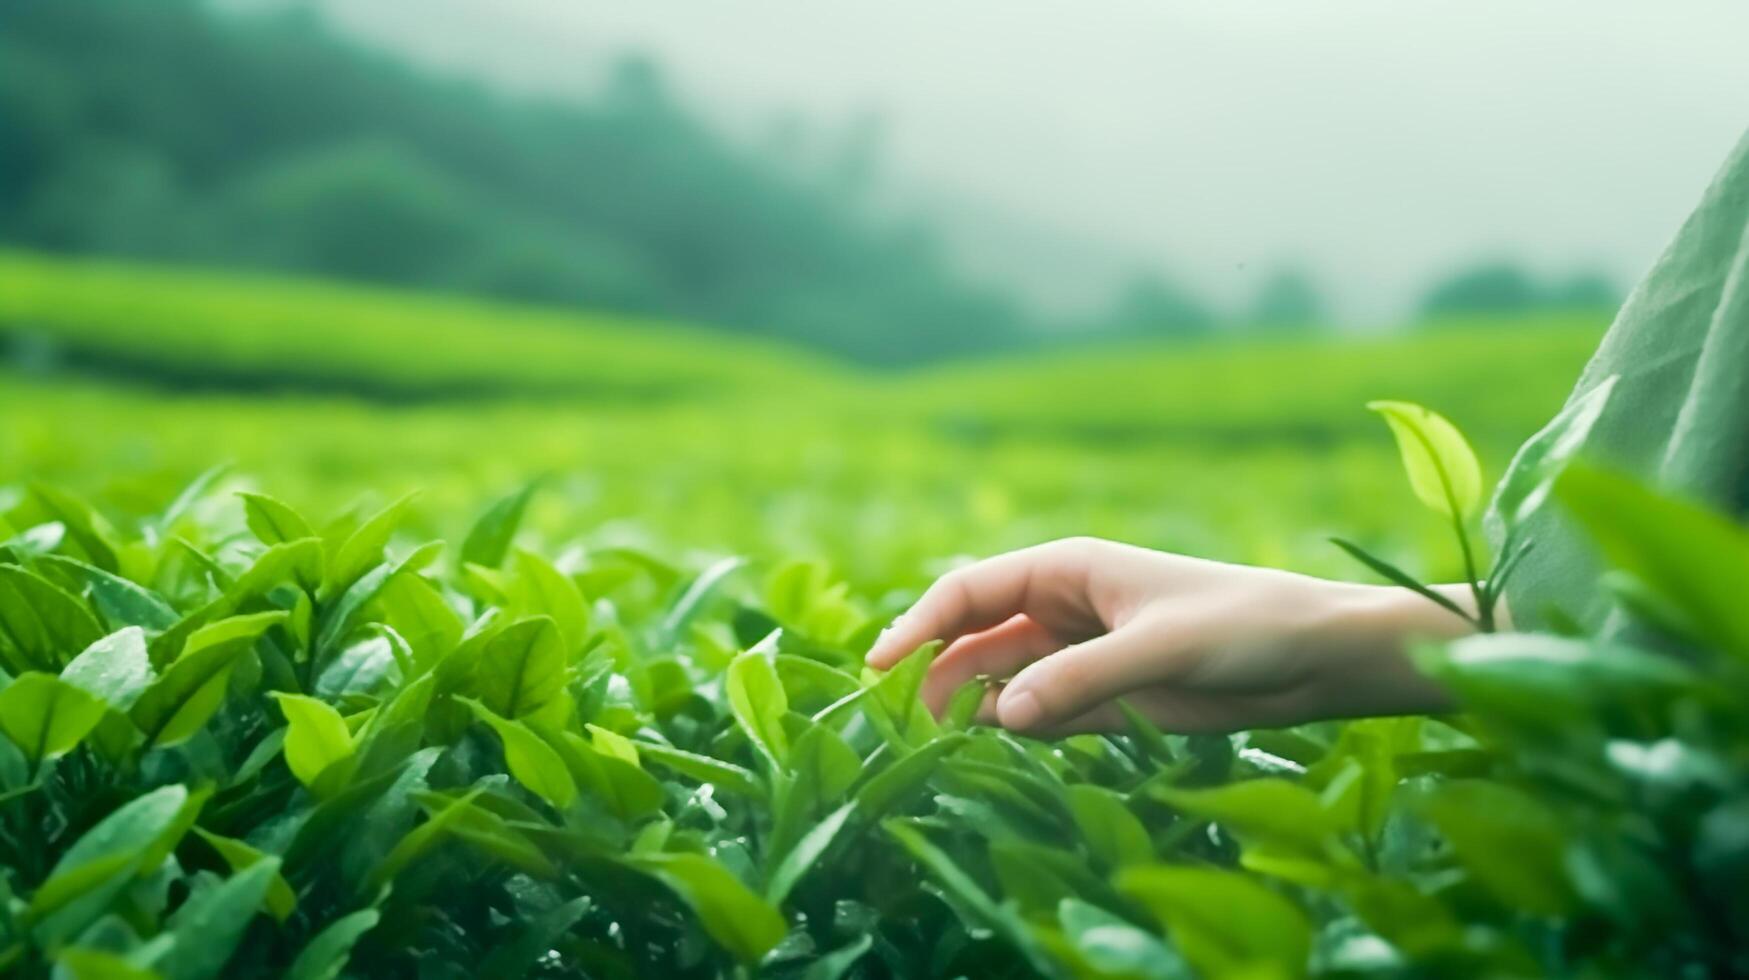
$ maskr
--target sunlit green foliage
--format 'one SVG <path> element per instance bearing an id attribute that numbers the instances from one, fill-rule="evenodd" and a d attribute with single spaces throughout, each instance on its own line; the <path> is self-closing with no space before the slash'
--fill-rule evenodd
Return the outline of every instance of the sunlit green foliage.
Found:
<path id="1" fill-rule="evenodd" d="M 884 674 L 859 676 L 876 606 L 809 565 L 680 564 L 626 547 L 562 548 L 519 526 L 520 504 L 484 507 L 465 554 L 441 555 L 396 529 L 406 505 L 338 523 L 204 480 L 143 519 L 105 519 L 80 498 L 44 487 L 7 495 L 0 592 L 0 964 L 23 977 L 488 976 L 905 976 L 1218 977 L 1728 973 L 1744 969 L 1745 902 L 1749 661 L 1726 589 L 1749 565 L 1749 532 L 1610 475 L 1582 469 L 1543 477 L 1621 565 L 1663 650 L 1553 635 L 1485 635 L 1421 653 L 1422 665 L 1460 695 L 1462 717 L 1385 719 L 1228 736 L 1170 737 L 1134 715 L 1130 731 L 1044 743 L 928 716 L 915 699 L 929 647 Z"/>

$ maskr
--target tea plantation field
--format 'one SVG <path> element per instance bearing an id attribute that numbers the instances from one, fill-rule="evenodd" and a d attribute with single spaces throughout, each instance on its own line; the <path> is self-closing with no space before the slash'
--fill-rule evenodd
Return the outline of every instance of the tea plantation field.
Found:
<path id="1" fill-rule="evenodd" d="M 883 375 L 696 329 L 333 286 L 6 255 L 0 266 L 0 974 L 33 978 L 658 977 L 978 977 L 1211 978 L 1729 975 L 1747 970 L 1749 807 L 1743 772 L 1749 632 L 1737 586 L 1749 580 L 1749 533 L 1601 471 L 1568 470 L 1553 491 L 1621 569 L 1633 609 L 1689 651 L 1682 660 L 1570 635 L 1483 635 L 1419 654 L 1466 712 L 1185 738 L 1133 717 L 1127 730 L 1041 742 L 972 723 L 986 680 L 972 680 L 937 719 L 916 698 L 933 644 L 881 674 L 861 663 L 875 632 L 930 579 L 959 559 L 1075 533 L 1358 578 L 1365 574 L 1325 539 L 1337 533 L 1431 580 L 1458 574 L 1452 527 L 1418 505 L 1389 434 L 1362 406 L 1376 397 L 1426 402 L 1466 427 L 1492 479 L 1516 445 L 1555 411 L 1603 324 L 1569 319 L 1433 326 L 1401 337 L 1046 352 Z"/>
<path id="2" fill-rule="evenodd" d="M 1139 345 L 1011 356 L 905 374 L 873 374 L 775 346 L 738 342 L 701 330 L 281 279 L 253 279 L 10 254 L 0 258 L 0 333 L 11 356 L 0 384 L 0 482 L 41 479 L 99 495 L 122 512 L 149 513 L 207 467 L 228 462 L 239 479 L 323 515 L 420 491 L 407 519 L 419 533 L 453 538 L 480 503 L 539 474 L 548 479 L 530 523 L 556 540 L 629 538 L 678 552 L 822 557 L 867 589 L 920 584 L 943 561 L 1077 532 L 1212 555 L 1328 570 L 1345 568 L 1323 537 L 1338 530 L 1450 573 L 1452 557 L 1394 484 L 1395 455 L 1362 404 L 1379 396 L 1423 402 L 1464 423 L 1494 471 L 1557 408 L 1603 325 L 1590 318 L 1436 324 L 1413 336 L 1177 347 Z"/>

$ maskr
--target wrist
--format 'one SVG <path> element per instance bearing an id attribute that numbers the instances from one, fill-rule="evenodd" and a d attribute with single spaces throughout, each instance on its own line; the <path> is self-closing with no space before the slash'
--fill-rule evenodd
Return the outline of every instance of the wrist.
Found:
<path id="1" fill-rule="evenodd" d="M 1415 669 L 1408 654 L 1415 643 L 1455 639 L 1475 632 L 1472 623 L 1425 597 L 1401 587 L 1343 583 L 1330 604 L 1320 633 L 1323 638 L 1320 707 L 1334 715 L 1349 716 L 1430 713 L 1451 710 L 1455 703 L 1447 691 Z M 1435 586 L 1437 591 L 1473 616 L 1475 601 L 1466 586 Z"/>

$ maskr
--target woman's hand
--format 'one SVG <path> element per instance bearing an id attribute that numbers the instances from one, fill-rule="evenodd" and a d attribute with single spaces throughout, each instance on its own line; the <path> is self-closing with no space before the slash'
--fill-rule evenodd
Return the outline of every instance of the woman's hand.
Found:
<path id="1" fill-rule="evenodd" d="M 949 643 L 931 667 L 922 696 L 938 714 L 957 687 L 981 674 L 1008 681 L 985 699 L 980 720 L 1027 733 L 1054 733 L 1121 728 L 1124 722 L 1114 700 L 1122 698 L 1170 732 L 1210 732 L 1285 725 L 1323 718 L 1440 711 L 1453 706 L 1444 691 L 1410 667 L 1404 648 L 1412 637 L 1451 638 L 1471 631 L 1465 620 L 1404 589 L 1329 581 L 1280 571 L 1189 558 L 1095 539 L 1067 539 L 987 559 L 944 576 L 884 632 L 868 655 L 870 665 L 887 669 L 924 642 L 939 639 Z M 1466 609 L 1471 600 L 1463 587 L 1439 588 Z"/>

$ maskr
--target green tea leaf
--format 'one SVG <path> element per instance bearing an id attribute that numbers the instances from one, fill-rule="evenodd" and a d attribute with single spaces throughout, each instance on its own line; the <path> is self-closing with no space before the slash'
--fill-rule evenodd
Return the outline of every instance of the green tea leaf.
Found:
<path id="1" fill-rule="evenodd" d="M 207 980 L 220 976 L 241 940 L 250 921 L 264 905 L 267 894 L 279 876 L 279 858 L 264 857 L 216 886 L 195 892 L 171 917 L 168 923 L 172 943 L 149 964 L 170 980 Z"/>
<path id="2" fill-rule="evenodd" d="M 49 556 L 66 538 L 65 526 L 59 522 L 50 521 L 32 526 L 21 532 L 0 541 L 0 561 L 20 563 L 23 558 Z"/>
<path id="3" fill-rule="evenodd" d="M 865 690 L 856 676 L 816 660 L 805 657 L 779 653 L 771 659 L 794 710 L 807 710 L 799 705 L 810 701 L 815 704 L 830 703 Z"/>
<path id="4" fill-rule="evenodd" d="M 852 802 L 841 806 L 823 819 L 798 840 L 771 874 L 765 892 L 766 900 L 775 906 L 781 905 L 792 889 L 823 855 L 856 809 L 856 804 Z"/>
<path id="5" fill-rule="evenodd" d="M 548 955 L 559 941 L 579 922 L 592 906 L 591 897 L 581 896 L 547 910 L 532 920 L 521 923 L 516 936 L 509 941 L 499 943 L 477 968 L 478 976 L 510 980 L 525 976 L 538 960 Z"/>
<path id="6" fill-rule="evenodd" d="M 452 828 L 464 818 L 473 806 L 473 801 L 486 791 L 482 788 L 477 788 L 451 800 L 399 840 L 394 847 L 370 873 L 366 885 L 373 891 L 390 882 L 414 862 L 432 850 Z"/>
<path id="7" fill-rule="evenodd" d="M 287 764 L 300 783 L 321 797 L 330 796 L 341 787 L 350 768 L 356 764 L 354 738 L 344 719 L 334 708 L 315 698 L 282 692 L 271 692 L 288 722 L 288 731 L 283 744 L 283 752 Z"/>
<path id="8" fill-rule="evenodd" d="M 1490 720 L 1511 721 L 1551 733 L 1570 732 L 1595 718 L 1601 709 L 1625 706 L 1650 706 L 1696 688 L 1701 681 L 1694 671 L 1672 657 L 1617 645 L 1542 635 L 1502 634 L 1470 637 L 1441 647 L 1417 651 L 1416 662 L 1423 670 L 1452 690 L 1464 704 L 1486 712 Z"/>
<path id="9" fill-rule="evenodd" d="M 550 616 L 560 633 L 567 658 L 575 657 L 581 649 L 588 632 L 588 611 L 582 595 L 573 581 L 536 554 L 518 550 L 513 561 L 515 575 L 510 579 L 508 590 L 508 614 L 517 619 L 539 616 Z"/>
<path id="10" fill-rule="evenodd" d="M 227 463 L 220 463 L 197 474 L 166 507 L 153 523 L 159 535 L 165 534 L 190 512 L 193 508 L 232 467 Z"/>
<path id="11" fill-rule="evenodd" d="M 155 630 L 166 630 L 179 619 L 177 612 L 159 596 L 134 582 L 89 564 L 63 556 L 51 555 L 40 560 L 67 570 L 89 586 L 93 604 L 113 628 L 135 625 Z"/>
<path id="12" fill-rule="evenodd" d="M 751 798 L 762 798 L 764 793 L 754 773 L 742 767 L 707 756 L 684 751 L 674 747 L 637 739 L 635 744 L 644 758 L 703 783 L 707 783 L 725 791 Z"/>
<path id="13" fill-rule="evenodd" d="M 479 719 L 493 728 L 502 742 L 508 768 L 517 781 L 553 806 L 564 809 L 577 797 L 577 786 L 563 759 L 556 751 L 524 724 L 501 717 L 480 701 L 463 699 Z"/>
<path id="14" fill-rule="evenodd" d="M 0 660 L 10 672 L 19 673 L 28 670 L 40 670 L 55 673 L 76 654 L 103 636 L 104 632 L 95 617 L 82 601 L 42 577 L 17 566 L 0 565 Z"/>
<path id="15" fill-rule="evenodd" d="M 789 928 L 778 910 L 753 892 L 717 861 L 699 854 L 649 854 L 631 858 L 629 863 L 666 884 L 693 908 L 706 932 L 743 964 L 754 965 L 784 938 Z"/>
<path id="16" fill-rule="evenodd" d="M 363 909 L 335 919 L 305 945 L 286 973 L 285 980 L 337 980 L 342 975 L 353 948 L 361 938 L 378 924 L 382 915 L 375 909 Z"/>
<path id="17" fill-rule="evenodd" d="M 564 691 L 568 664 L 563 637 L 551 617 L 541 616 L 512 623 L 484 645 L 478 665 L 477 683 L 480 701 L 503 718 L 516 719 L 539 712 Z"/>
<path id="18" fill-rule="evenodd" d="M 183 839 L 194 826 L 214 792 L 212 785 L 200 785 L 190 791 L 173 817 L 137 855 L 137 863 L 143 876 L 161 868 Z"/>
<path id="19" fill-rule="evenodd" d="M 143 630 L 137 626 L 130 626 L 95 641 L 71 661 L 61 672 L 61 680 L 92 695 L 112 708 L 124 712 L 132 706 L 153 678 Z"/>
<path id="20" fill-rule="evenodd" d="M 422 668 L 429 668 L 457 646 L 465 630 L 461 617 L 434 585 L 418 575 L 397 575 L 388 579 L 373 598 L 382 621 L 404 638 L 412 649 L 415 661 Z"/>
<path id="21" fill-rule="evenodd" d="M 771 616 L 797 634 L 833 645 L 844 645 L 855 631 L 864 625 L 866 619 L 849 598 L 847 583 L 833 581 L 829 568 L 822 562 L 801 560 L 786 562 L 774 570 L 768 578 L 765 590 L 766 605 Z"/>
<path id="22" fill-rule="evenodd" d="M 538 485 L 539 480 L 533 480 L 509 495 L 495 502 L 475 523 L 464 540 L 459 556 L 461 562 L 492 568 L 502 565 L 528 504 Z"/>
<path id="23" fill-rule="evenodd" d="M 498 793 L 481 795 L 449 829 L 452 836 L 509 867 L 538 880 L 551 880 L 560 877 L 560 870 L 532 839 L 523 832 L 522 826 L 539 827 L 540 822 L 534 813 Z M 442 797 L 438 794 L 417 794 L 422 802 L 429 804 Z M 506 811 L 522 825 L 513 827 L 498 810 Z"/>
<path id="24" fill-rule="evenodd" d="M 1114 879 L 1118 888 L 1143 904 L 1167 928 L 1170 939 L 1202 976 L 1256 975 L 1296 977 L 1306 974 L 1312 936 L 1305 915 L 1292 902 L 1246 875 L 1211 868 L 1153 865 L 1128 868 Z"/>
<path id="25" fill-rule="evenodd" d="M 1425 727 L 1421 719 L 1409 717 L 1360 720 L 1345 725 L 1336 745 L 1309 766 L 1305 781 L 1308 786 L 1319 788 L 1322 802 L 1345 828 L 1360 833 L 1365 839 L 1377 841 L 1393 809 L 1394 796 L 1401 774 L 1398 762 L 1419 752 Z"/>
<path id="26" fill-rule="evenodd" d="M 964 732 L 945 735 L 901 758 L 865 781 L 857 790 L 854 797 L 860 816 L 868 820 L 877 820 L 923 787 L 943 759 L 966 743 L 969 737 Z"/>
<path id="27" fill-rule="evenodd" d="M 824 725 L 813 725 L 794 743 L 791 759 L 794 777 L 807 786 L 816 800 L 835 803 L 855 782 L 862 772 L 862 760 L 837 732 Z"/>
<path id="28" fill-rule="evenodd" d="M 317 660 L 325 661 L 341 648 L 357 627 L 359 617 L 389 582 L 396 578 L 396 567 L 386 563 L 375 566 L 355 580 L 327 609 L 318 628 L 315 646 Z"/>
<path id="29" fill-rule="evenodd" d="M 105 951 L 78 947 L 64 947 L 54 954 L 57 976 L 64 974 L 72 980 L 162 980 L 162 975 L 155 971 L 134 965 L 122 956 Z"/>
<path id="30" fill-rule="evenodd" d="M 624 736 L 592 723 L 585 726 L 597 751 L 607 756 L 617 758 L 633 766 L 641 766 L 638 750 L 634 742 Z"/>
<path id="31" fill-rule="evenodd" d="M 195 826 L 192 831 L 213 848 L 234 872 L 239 872 L 268 857 L 265 853 L 242 841 L 215 834 Z M 282 875 L 276 872 L 271 879 L 263 900 L 263 908 L 279 922 L 283 924 L 296 909 L 296 894 Z"/>
<path id="32" fill-rule="evenodd" d="M 1479 461 L 1461 432 L 1445 418 L 1419 405 L 1395 401 L 1373 401 L 1367 407 L 1383 416 L 1393 432 L 1414 493 L 1423 504 L 1436 512 L 1455 518 L 1468 518 L 1479 508 L 1484 490 Z"/>
<path id="33" fill-rule="evenodd" d="M 324 555 L 318 539 L 306 538 L 271 546 L 263 551 L 224 593 L 211 612 L 215 616 L 227 616 L 250 603 L 263 598 L 282 583 L 290 582 L 307 591 L 313 590 L 322 578 Z"/>
<path id="34" fill-rule="evenodd" d="M 88 562 L 108 572 L 119 572 L 114 530 L 92 506 L 70 493 L 45 484 L 35 483 L 30 486 L 31 497 L 48 519 L 63 524 L 68 538 L 78 547 Z"/>
<path id="35" fill-rule="evenodd" d="M 944 851 L 927 838 L 920 830 L 901 820 L 890 819 L 882 822 L 882 828 L 891 836 L 938 882 L 955 909 L 969 926 L 995 932 L 1021 952 L 1039 975 L 1050 976 L 1059 972 L 1038 946 L 1027 927 L 1009 907 L 999 905 Z"/>
<path id="36" fill-rule="evenodd" d="M 1180 761 L 1168 742 L 1163 732 L 1149 719 L 1125 700 L 1120 699 L 1116 702 L 1124 717 L 1130 734 L 1140 748 L 1155 762 L 1162 765 L 1171 765 Z"/>
<path id="37" fill-rule="evenodd" d="M 789 755 L 789 741 L 781 720 L 788 710 L 788 700 L 771 660 L 759 653 L 750 651 L 742 654 L 731 663 L 725 675 L 725 689 L 731 710 L 742 731 L 775 771 L 784 771 Z"/>
<path id="38" fill-rule="evenodd" d="M 94 729 L 105 713 L 105 704 L 91 694 L 52 675 L 38 672 L 28 672 L 17 677 L 0 692 L 0 730 L 26 757 L 34 768 L 73 749 Z"/>
<path id="39" fill-rule="evenodd" d="M 326 594 L 331 596 L 342 593 L 370 569 L 382 562 L 385 548 L 404 517 L 415 495 L 409 493 L 371 517 L 348 537 L 336 551 L 329 555 Z"/>
<path id="40" fill-rule="evenodd" d="M 1635 576 L 1661 600 L 1682 613 L 1705 640 L 1741 658 L 1749 658 L 1749 602 L 1744 601 L 1742 584 L 1749 581 L 1749 531 L 1702 507 L 1658 494 L 1625 478 L 1594 469 L 1574 466 L 1557 480 L 1556 496 L 1587 530 L 1611 564 Z"/>
<path id="41" fill-rule="evenodd" d="M 624 821 L 635 821 L 659 812 L 665 797 L 662 785 L 650 774 L 620 758 L 603 753 L 573 732 L 543 732 L 546 742 L 557 752 L 581 790 L 603 803 L 609 811 Z"/>
<path id="42" fill-rule="evenodd" d="M 174 745 L 190 737 L 201 728 L 223 702 L 230 673 L 240 659 L 252 653 L 254 643 L 264 631 L 286 619 L 282 611 L 229 618 L 203 627 L 190 636 L 180 656 L 141 694 L 128 713 L 145 737 L 148 747 Z"/>
<path id="43" fill-rule="evenodd" d="M 172 538 L 170 543 L 179 555 L 193 564 L 200 573 L 204 573 L 210 586 L 222 591 L 231 588 L 234 577 L 227 568 L 205 550 L 185 537 L 179 535 Z"/>
<path id="44" fill-rule="evenodd" d="M 1456 780 L 1440 786 L 1422 803 L 1422 811 L 1439 829 L 1469 872 L 1504 904 L 1530 913 L 1549 917 L 1564 915 L 1575 906 L 1575 893 L 1562 862 L 1569 835 L 1554 812 L 1535 798 L 1503 784 L 1474 780 Z"/>
<path id="45" fill-rule="evenodd" d="M 1260 778 L 1205 789 L 1151 788 L 1152 795 L 1192 816 L 1213 821 L 1243 837 L 1319 848 L 1338 831 L 1336 822 L 1313 791 L 1284 779 Z"/>
<path id="46" fill-rule="evenodd" d="M 717 560 L 695 579 L 675 603 L 663 620 L 662 627 L 663 635 L 671 638 L 677 636 L 716 592 L 720 590 L 734 572 L 745 566 L 747 559 L 736 556 Z"/>
<path id="47" fill-rule="evenodd" d="M 1013 836 L 1002 836 L 989 844 L 989 859 L 1005 901 L 1018 906 L 1025 914 L 1041 916 L 1052 913 L 1064 899 L 1076 897 L 1097 897 L 1105 895 L 1109 890 L 1105 881 L 1091 872 L 1084 857 L 1074 852 L 1040 844 Z"/>
<path id="48" fill-rule="evenodd" d="M 1148 980 L 1192 980 L 1189 967 L 1178 953 L 1150 933 L 1096 906 L 1075 898 L 1067 898 L 1060 903 L 1057 914 L 1064 933 L 1087 964 L 1104 975 L 1144 978 Z"/>
<path id="49" fill-rule="evenodd" d="M 83 835 L 63 854 L 30 900 L 29 913 L 39 942 L 53 943 L 73 935 L 105 909 L 113 897 L 134 876 L 149 848 L 175 824 L 190 796 L 183 786 L 171 785 L 152 790 L 116 808 Z"/>
<path id="50" fill-rule="evenodd" d="M 873 935 L 863 934 L 845 945 L 824 953 L 814 960 L 797 980 L 842 980 L 873 947 Z"/>
<path id="51" fill-rule="evenodd" d="M 922 705 L 918 693 L 930 666 L 942 645 L 938 642 L 931 642 L 918 648 L 873 682 L 870 696 L 863 701 L 870 720 L 887 740 L 906 747 L 914 746 L 927 741 L 940 731 L 927 708 Z"/>
<path id="52" fill-rule="evenodd" d="M 982 678 L 973 678 L 958 687 L 951 697 L 941 720 L 942 727 L 948 731 L 965 731 L 973 725 L 990 689 L 989 684 Z"/>
<path id="53" fill-rule="evenodd" d="M 257 539 L 269 546 L 315 537 L 316 533 L 306 520 L 291 507 L 275 498 L 262 494 L 241 491 L 238 495 L 243 501 L 247 526 Z"/>
<path id="54" fill-rule="evenodd" d="M 1077 784 L 1067 788 L 1067 803 L 1086 846 L 1105 867 L 1114 869 L 1127 865 L 1147 862 L 1153 859 L 1153 846 L 1146 829 L 1115 792 L 1090 784 Z"/>
<path id="55" fill-rule="evenodd" d="M 207 623 L 189 634 L 173 663 L 204 654 L 211 649 L 242 646 L 246 647 L 274 626 L 284 623 L 289 617 L 285 611 L 270 611 L 230 617 Z"/>

